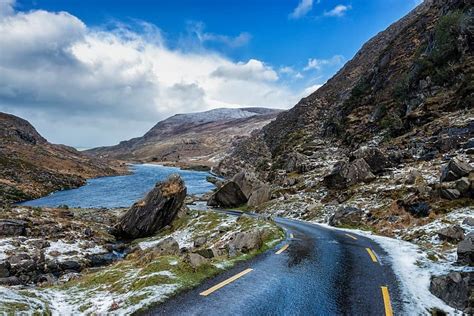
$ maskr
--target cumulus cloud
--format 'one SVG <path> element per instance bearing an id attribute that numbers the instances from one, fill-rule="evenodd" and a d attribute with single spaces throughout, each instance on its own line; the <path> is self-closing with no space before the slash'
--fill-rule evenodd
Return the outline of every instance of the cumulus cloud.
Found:
<path id="1" fill-rule="evenodd" d="M 322 87 L 322 84 L 315 84 L 305 88 L 302 94 L 303 97 L 306 97 L 310 95 L 321 87 Z"/>
<path id="2" fill-rule="evenodd" d="M 292 67 L 288 66 L 284 66 L 279 69 L 279 73 L 285 75 L 290 76 L 296 79 L 302 79 L 304 76 L 298 71 L 297 71 Z"/>
<path id="3" fill-rule="evenodd" d="M 117 24 L 114 28 L 105 30 L 89 27 L 76 17 L 66 12 L 55 13 L 39 10 L 27 12 L 11 12 L 0 17 L 0 110 L 23 116 L 28 119 L 50 140 L 75 145 L 103 145 L 116 143 L 121 140 L 142 134 L 159 120 L 179 112 L 200 111 L 218 107 L 263 106 L 287 108 L 296 103 L 300 95 L 280 81 L 277 71 L 262 61 L 253 59 L 247 61 L 235 62 L 217 53 L 203 49 L 192 51 L 168 48 L 160 30 L 156 26 L 140 22 L 141 31 L 135 32 L 125 25 Z M 13 1 L 0 0 L 3 8 L 12 8 Z"/>
<path id="4" fill-rule="evenodd" d="M 331 10 L 324 13 L 325 16 L 334 17 L 340 17 L 344 16 L 347 11 L 351 9 L 351 6 L 349 5 L 337 5 Z"/>
<path id="5" fill-rule="evenodd" d="M 345 58 L 341 55 L 336 55 L 328 59 L 324 59 L 310 58 L 308 61 L 307 65 L 304 69 L 304 71 L 315 70 L 321 70 L 323 67 L 328 66 L 335 66 L 340 65 L 344 62 Z"/>
<path id="6" fill-rule="evenodd" d="M 300 1 L 296 8 L 289 14 L 289 18 L 293 19 L 297 19 L 302 17 L 306 15 L 307 13 L 311 11 L 313 4 L 313 0 L 300 0 Z"/>

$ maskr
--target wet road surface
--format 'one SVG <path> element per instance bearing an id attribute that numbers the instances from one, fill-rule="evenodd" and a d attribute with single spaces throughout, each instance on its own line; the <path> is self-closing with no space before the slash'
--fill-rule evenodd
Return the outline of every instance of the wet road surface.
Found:
<path id="1" fill-rule="evenodd" d="M 242 263 L 214 278 L 208 280 L 194 289 L 176 296 L 149 311 L 145 315 L 391 315 L 390 307 L 395 315 L 403 314 L 398 282 L 391 268 L 384 250 L 371 240 L 356 234 L 332 229 L 313 224 L 281 218 L 276 218 L 276 222 L 287 231 L 287 239 L 275 248 L 251 260 Z M 221 287 L 213 292 L 211 288 L 224 281 Z M 210 290 L 207 296 L 200 295 Z"/>

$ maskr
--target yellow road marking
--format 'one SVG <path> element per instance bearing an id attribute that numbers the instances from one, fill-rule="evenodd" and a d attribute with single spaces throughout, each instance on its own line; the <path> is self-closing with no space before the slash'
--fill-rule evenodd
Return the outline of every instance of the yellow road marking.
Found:
<path id="1" fill-rule="evenodd" d="M 345 235 L 355 240 L 356 240 L 358 239 L 354 236 L 346 233 Z"/>
<path id="2" fill-rule="evenodd" d="M 280 254 L 288 248 L 290 246 L 288 244 L 284 245 L 280 250 L 278 250 L 275 254 L 279 255 Z"/>
<path id="3" fill-rule="evenodd" d="M 227 285 L 231 283 L 250 272 L 254 270 L 249 268 L 235 275 L 230 278 L 225 280 L 222 282 L 212 287 L 207 290 L 200 293 L 201 296 L 207 296 L 212 293 Z"/>
<path id="4" fill-rule="evenodd" d="M 375 254 L 370 248 L 366 248 L 367 251 L 372 260 L 372 261 L 376 263 L 377 262 L 377 258 Z"/>
<path id="5" fill-rule="evenodd" d="M 290 233 L 290 238 L 294 238 L 294 237 L 293 233 Z"/>
<path id="6" fill-rule="evenodd" d="M 384 300 L 385 314 L 387 316 L 393 316 L 393 312 L 391 304 L 390 297 L 388 289 L 388 287 L 384 286 L 381 287 L 383 299 Z"/>

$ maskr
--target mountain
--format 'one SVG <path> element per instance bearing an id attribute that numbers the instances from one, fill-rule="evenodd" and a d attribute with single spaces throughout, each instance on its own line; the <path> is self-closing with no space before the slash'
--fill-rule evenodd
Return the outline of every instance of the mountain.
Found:
<path id="1" fill-rule="evenodd" d="M 322 148 L 334 146 L 349 152 L 366 145 L 397 148 L 421 156 L 433 153 L 441 154 L 453 146 L 459 146 L 459 142 L 454 142 L 449 146 L 442 146 L 441 135 L 452 133 L 448 129 L 455 125 L 459 128 L 469 126 L 469 119 L 473 118 L 474 87 L 473 10 L 468 1 L 458 0 L 427 0 L 407 15 L 367 42 L 354 57 L 339 72 L 317 91 L 303 99 L 290 110 L 282 113 L 272 122 L 251 138 L 240 143 L 221 164 L 220 173 L 231 175 L 241 169 L 254 169 L 265 176 L 270 168 L 278 170 L 292 152 L 302 153 L 308 156 Z"/>
<path id="2" fill-rule="evenodd" d="M 208 111 L 184 114 L 178 114 L 159 122 L 144 135 L 140 137 L 124 141 L 115 146 L 95 148 L 85 152 L 89 155 L 126 160 L 148 162 L 158 162 L 168 164 L 173 164 L 188 167 L 195 167 L 199 166 L 212 167 L 230 149 L 237 140 L 247 137 L 254 131 L 271 122 L 281 111 L 267 108 L 241 108 L 235 109 L 219 108 Z"/>
<path id="3" fill-rule="evenodd" d="M 0 112 L 0 198 L 1 204 L 26 200 L 40 197 L 57 190 L 73 188 L 83 185 L 87 178 L 117 174 L 120 168 L 111 168 L 107 163 L 85 155 L 71 147 L 52 144 L 42 137 L 29 122 L 16 116 Z"/>

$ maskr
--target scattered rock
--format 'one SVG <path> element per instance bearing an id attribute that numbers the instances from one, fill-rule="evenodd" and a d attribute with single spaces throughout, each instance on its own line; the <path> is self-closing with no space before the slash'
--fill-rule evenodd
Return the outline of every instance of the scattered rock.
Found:
<path id="1" fill-rule="evenodd" d="M 457 272 L 452 272 L 446 275 L 434 277 L 431 280 L 430 287 L 430 291 L 445 302 L 450 306 L 460 310 L 467 314 L 472 314 L 474 303 L 473 291 L 474 287 L 474 272 L 465 272 L 461 273 Z"/>
<path id="2" fill-rule="evenodd" d="M 458 255 L 457 261 L 461 264 L 465 265 L 474 266 L 474 233 L 470 233 L 460 242 L 459 243 L 457 247 L 457 257 Z"/>
<path id="3" fill-rule="evenodd" d="M 378 148 L 372 147 L 363 147 L 352 153 L 351 157 L 353 160 L 360 159 L 364 159 L 367 164 L 369 165 L 371 172 L 376 173 L 380 173 L 391 165 L 390 161 L 386 155 L 381 152 Z"/>
<path id="4" fill-rule="evenodd" d="M 208 248 L 204 248 L 206 249 L 199 249 L 194 252 L 200 255 L 205 258 L 210 259 L 214 257 L 214 253 L 212 249 Z"/>
<path id="5" fill-rule="evenodd" d="M 237 183 L 233 181 L 229 181 L 216 191 L 210 198 L 207 203 L 207 205 L 217 207 L 237 207 L 242 205 L 246 203 L 248 199 Z"/>
<path id="6" fill-rule="evenodd" d="M 231 238 L 230 242 L 228 244 L 229 252 L 230 254 L 231 250 L 236 250 L 245 253 L 255 249 L 259 249 L 262 245 L 263 241 L 262 235 L 262 231 L 256 228 L 249 231 L 235 233 Z"/>
<path id="7" fill-rule="evenodd" d="M 341 207 L 330 217 L 329 221 L 329 225 L 334 226 L 358 226 L 360 223 L 364 214 L 363 210 L 353 207 Z"/>
<path id="8" fill-rule="evenodd" d="M 247 204 L 250 207 L 254 207 L 262 204 L 270 200 L 271 198 L 271 187 L 268 185 L 264 184 L 256 189 L 252 192 L 248 201 Z"/>
<path id="9" fill-rule="evenodd" d="M 194 244 L 193 244 L 195 248 L 198 248 L 202 246 L 207 242 L 207 238 L 204 236 L 199 236 L 201 237 L 197 237 L 194 241 Z"/>
<path id="10" fill-rule="evenodd" d="M 9 262 L 7 261 L 2 261 L 4 262 L 0 262 L 0 278 L 10 277 L 10 270 L 11 266 Z"/>
<path id="11" fill-rule="evenodd" d="M 195 269 L 207 263 L 208 262 L 206 258 L 205 258 L 199 254 L 195 253 L 189 253 L 187 256 L 187 262 Z"/>
<path id="12" fill-rule="evenodd" d="M 440 240 L 451 242 L 451 243 L 458 242 L 462 241 L 464 238 L 464 229 L 458 225 L 454 225 L 447 227 L 440 230 L 437 233 Z"/>
<path id="13" fill-rule="evenodd" d="M 180 250 L 178 242 L 173 238 L 171 237 L 165 238 L 167 239 L 162 240 L 153 247 L 153 252 L 157 255 L 161 256 L 166 255 L 175 255 L 179 254 Z"/>
<path id="14" fill-rule="evenodd" d="M 375 178 L 374 174 L 371 172 L 370 167 L 365 160 L 360 158 L 353 161 L 349 163 L 345 162 L 341 162 L 336 164 L 332 172 L 324 178 L 324 182 L 327 187 L 331 189 L 343 189 L 348 187 L 352 185 L 363 181 L 368 182 Z"/>
<path id="15" fill-rule="evenodd" d="M 0 278 L 0 285 L 7 286 L 11 286 L 20 285 L 22 284 L 21 280 L 18 277 L 14 276 L 9 276 L 11 277 Z"/>
<path id="16" fill-rule="evenodd" d="M 150 191 L 144 199 L 135 203 L 127 213 L 121 218 L 120 222 L 116 225 L 113 233 L 119 237 L 131 238 L 133 239 L 150 236 L 154 234 L 160 229 L 170 224 L 177 215 L 183 205 L 186 194 L 186 188 L 184 183 L 180 176 L 175 174 L 170 176 L 166 181 L 157 183 L 154 189 Z"/>
<path id="17" fill-rule="evenodd" d="M 453 189 L 441 188 L 440 191 L 440 196 L 445 199 L 452 200 L 458 199 L 461 195 L 461 194 L 457 189 Z"/>
<path id="18" fill-rule="evenodd" d="M 472 226 L 474 226 L 474 218 L 472 217 L 466 217 L 463 221 L 462 223 L 465 225 Z"/>
<path id="19" fill-rule="evenodd" d="M 27 222 L 22 220 L 12 219 L 6 219 L 4 220 L 0 220 L 0 236 L 6 237 L 11 236 L 23 236 L 26 234 L 26 230 Z"/>
<path id="20" fill-rule="evenodd" d="M 442 182 L 448 182 L 457 180 L 461 178 L 469 175 L 469 174 L 473 169 L 469 164 L 458 159 L 454 158 L 453 157 L 448 163 L 442 170 L 442 172 L 440 180 Z"/>

